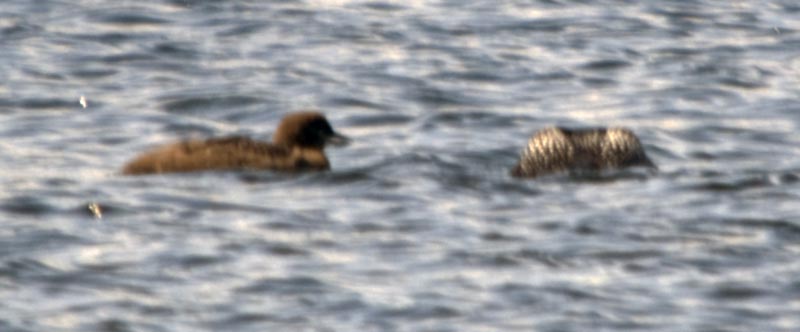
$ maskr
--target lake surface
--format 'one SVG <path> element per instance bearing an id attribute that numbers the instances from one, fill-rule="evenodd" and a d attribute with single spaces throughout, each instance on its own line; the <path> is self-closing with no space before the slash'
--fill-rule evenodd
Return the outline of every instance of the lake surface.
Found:
<path id="1" fill-rule="evenodd" d="M 134 1 L 46 1 L 6 0 L 0 8 L 0 331 L 760 331 L 800 331 L 800 6 L 796 1 L 566 1 L 359 1 L 355 0 L 211 1 L 154 0 Z M 298 174 L 249 171 L 125 177 L 117 172 L 137 152 L 182 138 L 239 134 L 268 139 L 281 117 L 292 110 L 323 109 L 336 129 L 354 140 L 349 147 L 328 150 L 331 172 Z M 558 175 L 523 182 L 507 174 L 531 133 L 550 125 L 575 127 L 624 126 L 636 131 L 659 170 L 657 174 L 629 171 L 592 175 Z"/>

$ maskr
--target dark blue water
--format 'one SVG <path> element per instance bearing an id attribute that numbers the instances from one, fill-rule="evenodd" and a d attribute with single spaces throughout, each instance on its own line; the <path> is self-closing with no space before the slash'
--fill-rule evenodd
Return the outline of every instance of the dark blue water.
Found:
<path id="1" fill-rule="evenodd" d="M 800 63 L 800 6 L 793 1 L 422 1 L 390 2 L 346 0 L 270 1 L 43 1 L 7 0 L 0 7 L 0 331 L 794 331 L 800 331 Z M 328 151 L 333 170 L 324 173 L 218 172 L 137 177 L 119 176 L 121 166 L 140 151 L 181 138 L 244 134 L 267 139 L 283 114 L 309 108 L 324 110 L 336 129 L 354 139 L 352 146 Z M 593 176 L 555 176 L 526 182 L 507 175 L 530 134 L 552 124 L 577 127 L 626 126 L 637 132 L 660 171 L 657 175 L 623 172 Z"/>

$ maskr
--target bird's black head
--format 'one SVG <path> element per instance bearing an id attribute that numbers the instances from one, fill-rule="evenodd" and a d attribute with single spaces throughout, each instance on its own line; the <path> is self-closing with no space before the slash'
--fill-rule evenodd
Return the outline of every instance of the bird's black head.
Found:
<path id="1" fill-rule="evenodd" d="M 322 149 L 327 144 L 336 146 L 348 144 L 349 139 L 335 132 L 330 124 L 322 114 L 317 112 L 296 112 L 288 115 L 284 117 L 273 137 L 273 143 L 288 146 L 297 146 Z"/>

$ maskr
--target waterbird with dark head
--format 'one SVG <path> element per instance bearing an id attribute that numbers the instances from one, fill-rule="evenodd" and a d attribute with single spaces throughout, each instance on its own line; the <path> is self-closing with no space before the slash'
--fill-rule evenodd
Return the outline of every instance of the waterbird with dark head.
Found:
<path id="1" fill-rule="evenodd" d="M 518 164 L 511 171 L 511 176 L 529 178 L 567 171 L 599 171 L 609 169 L 618 169 L 636 166 L 643 166 L 656 170 L 656 165 L 648 158 L 637 136 L 631 131 L 625 128 L 574 129 L 567 129 L 554 127 L 540 130 L 529 139 L 527 147 L 523 150 Z"/>
<path id="2" fill-rule="evenodd" d="M 316 170 L 328 170 L 330 165 L 323 148 L 328 145 L 340 146 L 348 143 L 349 139 L 335 132 L 323 114 L 311 111 L 290 113 L 283 118 L 273 136 L 273 142 L 259 141 L 240 136 L 181 141 L 156 148 L 140 155 L 124 166 L 122 173 L 130 175 L 221 170 L 255 169 L 289 171 Z"/>

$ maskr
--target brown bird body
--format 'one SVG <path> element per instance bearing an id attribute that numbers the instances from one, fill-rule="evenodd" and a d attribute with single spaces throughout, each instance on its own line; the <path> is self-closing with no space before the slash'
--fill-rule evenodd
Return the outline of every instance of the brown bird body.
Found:
<path id="1" fill-rule="evenodd" d="M 331 166 L 323 150 L 326 144 L 344 144 L 348 139 L 335 133 L 323 115 L 316 112 L 297 112 L 285 116 L 274 135 L 272 143 L 254 140 L 241 136 L 183 141 L 156 148 L 140 155 L 124 166 L 122 173 L 128 175 L 232 169 L 263 169 L 288 171 L 293 170 L 327 170 Z"/>
<path id="2" fill-rule="evenodd" d="M 630 130 L 623 128 L 611 128 L 572 130 L 561 128 L 546 128 L 534 134 L 521 154 L 520 161 L 512 171 L 512 175 L 518 177 L 533 177 L 566 171 L 590 170 L 595 171 L 636 166 L 645 166 L 655 168 L 655 166 L 646 155 L 638 138 Z"/>

